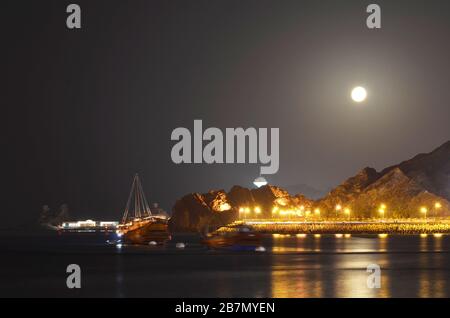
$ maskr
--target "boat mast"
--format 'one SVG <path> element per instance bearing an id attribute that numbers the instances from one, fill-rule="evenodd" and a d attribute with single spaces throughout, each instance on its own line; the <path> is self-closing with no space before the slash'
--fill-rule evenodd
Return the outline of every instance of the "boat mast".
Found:
<path id="1" fill-rule="evenodd" d="M 134 177 L 130 192 L 125 209 L 122 220 L 122 224 L 126 224 L 130 217 L 134 219 L 139 219 L 144 217 L 151 216 L 152 214 L 147 201 L 145 197 L 143 189 L 140 180 L 139 175 L 136 173 Z M 134 204 L 134 209 L 131 208 Z"/>

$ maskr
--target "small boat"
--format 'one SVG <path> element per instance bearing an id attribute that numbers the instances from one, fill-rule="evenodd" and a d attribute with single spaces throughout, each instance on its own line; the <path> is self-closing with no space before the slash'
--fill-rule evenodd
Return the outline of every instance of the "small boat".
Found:
<path id="1" fill-rule="evenodd" d="M 231 226 L 214 233 L 207 235 L 203 241 L 204 244 L 210 248 L 217 249 L 223 249 L 221 248 L 236 250 L 254 250 L 262 245 L 262 238 L 260 234 L 255 232 L 251 227 L 244 225 L 240 225 L 236 226 Z"/>
<path id="2" fill-rule="evenodd" d="M 168 229 L 168 221 L 167 217 L 158 215 L 152 215 L 143 191 L 138 175 L 136 174 L 133 181 L 130 193 L 121 224 L 118 225 L 116 233 L 121 237 L 123 243 L 130 244 L 148 244 L 150 243 L 163 244 L 171 239 Z"/>

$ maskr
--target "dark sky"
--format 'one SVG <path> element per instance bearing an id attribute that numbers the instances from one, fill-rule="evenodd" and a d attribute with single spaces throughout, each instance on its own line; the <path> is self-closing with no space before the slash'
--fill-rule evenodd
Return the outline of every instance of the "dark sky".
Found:
<path id="1" fill-rule="evenodd" d="M 202 119 L 205 127 L 280 127 L 280 169 L 278 174 L 268 177 L 269 182 L 282 186 L 305 184 L 321 189 L 331 188 L 367 165 L 380 169 L 408 158 L 420 152 L 429 152 L 449 139 L 450 1 L 362 1 L 238 0 L 46 1 L 15 1 L 1 1 L 2 115 L 2 221 L 6 224 L 36 219 L 44 203 L 55 209 L 62 203 L 68 203 L 75 218 L 118 219 L 122 213 L 134 173 L 139 171 L 149 202 L 157 201 L 169 211 L 176 199 L 186 193 L 217 188 L 229 189 L 234 183 L 249 187 L 259 172 L 259 165 L 174 165 L 170 157 L 172 129 L 185 126 L 192 130 L 194 119 Z M 67 4 L 75 2 L 82 7 L 82 30 L 68 30 L 65 25 Z M 374 2 L 382 7 L 382 30 L 368 30 L 365 24 L 367 5 Z M 349 97 L 351 87 L 365 85 L 369 93 L 368 101 L 357 105 Z"/>

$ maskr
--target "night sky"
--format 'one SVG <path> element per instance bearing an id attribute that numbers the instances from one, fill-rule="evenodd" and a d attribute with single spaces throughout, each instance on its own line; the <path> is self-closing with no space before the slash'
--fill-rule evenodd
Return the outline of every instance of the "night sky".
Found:
<path id="1" fill-rule="evenodd" d="M 149 202 L 158 202 L 169 211 L 176 199 L 186 193 L 211 189 L 228 189 L 235 184 L 250 186 L 253 179 L 258 176 L 260 165 L 175 165 L 170 158 L 172 130 L 179 126 L 193 130 L 193 119 L 202 119 L 204 127 L 280 127 L 280 168 L 278 174 L 266 177 L 270 183 L 282 186 L 305 184 L 318 189 L 329 189 L 367 165 L 379 169 L 409 158 L 420 152 L 429 152 L 449 139 L 450 9 L 450 1 L 348 1 L 252 0 L 52 1 L 1 1 L 2 73 L 2 225 L 35 221 L 45 203 L 55 210 L 63 203 L 68 203 L 73 218 L 119 219 L 124 208 L 134 172 L 140 173 Z M 77 2 L 82 8 L 82 30 L 66 29 L 66 5 Z M 366 5 L 378 3 L 382 10 L 382 29 L 370 31 L 366 26 Z M 364 103 L 356 104 L 349 97 L 351 88 L 358 85 L 366 87 L 370 96 Z"/>

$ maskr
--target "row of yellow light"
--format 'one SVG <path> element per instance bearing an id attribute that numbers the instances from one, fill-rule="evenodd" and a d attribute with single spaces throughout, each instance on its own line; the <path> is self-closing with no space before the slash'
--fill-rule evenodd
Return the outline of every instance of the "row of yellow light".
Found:
<path id="1" fill-rule="evenodd" d="M 280 238 L 291 237 L 294 235 L 287 234 L 273 234 L 272 236 L 275 238 Z M 352 234 L 338 234 L 340 233 L 336 234 L 335 235 L 336 238 L 350 238 Z M 308 234 L 304 234 L 302 233 L 300 234 L 296 234 L 295 236 L 298 238 L 306 238 Z M 380 238 L 387 238 L 389 234 L 385 233 L 378 234 L 379 239 Z M 432 235 L 436 238 L 440 238 L 444 235 L 441 233 L 435 233 Z M 422 238 L 427 238 L 429 234 L 423 233 L 419 235 Z M 312 235 L 316 238 L 320 238 L 322 234 L 314 234 Z"/>
<path id="2" fill-rule="evenodd" d="M 287 210 L 280 209 L 276 206 L 272 208 L 272 214 L 289 215 L 301 215 L 305 212 L 305 215 L 309 215 L 312 213 L 317 216 L 320 216 L 321 212 L 321 208 L 314 208 L 313 212 L 309 209 L 305 211 L 305 207 L 302 205 L 297 209 L 291 210 L 293 209 Z M 348 215 L 352 212 L 349 208 L 344 208 L 344 213 Z M 341 209 L 340 207 L 339 210 Z"/>
<path id="3" fill-rule="evenodd" d="M 351 209 L 347 207 L 343 208 L 340 204 L 337 204 L 335 207 L 336 212 L 338 212 L 343 211 L 344 213 L 345 214 L 349 216 L 351 213 Z"/>
<path id="4" fill-rule="evenodd" d="M 275 238 L 281 238 L 290 237 L 294 235 L 287 234 L 273 234 L 272 236 Z M 350 238 L 351 236 L 351 234 L 335 234 L 335 237 L 338 238 Z M 301 233 L 299 234 L 295 234 L 296 237 L 299 238 L 306 238 L 307 236 L 307 234 Z M 319 238 L 323 235 L 319 234 L 314 234 L 312 235 L 316 238 Z"/>
<path id="5" fill-rule="evenodd" d="M 291 210 L 287 210 L 279 209 L 276 205 L 272 210 L 272 214 L 278 214 L 282 216 L 302 216 L 304 212 L 306 217 L 311 214 L 311 210 L 306 210 L 305 212 L 305 208 L 302 204 L 298 209 Z M 351 209 L 347 207 L 343 208 L 339 203 L 335 207 L 336 212 L 343 211 L 346 216 L 350 217 L 351 213 Z M 382 203 L 378 209 L 379 214 L 383 217 L 386 213 L 387 208 L 386 204 Z M 241 214 L 250 214 L 252 210 L 250 207 L 240 207 L 239 212 Z M 253 212 L 258 215 L 262 212 L 260 206 L 253 207 Z M 420 207 L 420 212 L 426 215 L 429 209 L 425 206 Z M 320 217 L 321 211 L 319 208 L 315 208 L 313 214 Z M 436 202 L 433 206 L 437 209 L 443 208 L 440 202 Z"/>
<path id="6" fill-rule="evenodd" d="M 428 208 L 426 206 L 422 206 L 421 208 L 420 206 L 420 212 L 426 216 L 428 212 Z M 438 210 L 442 208 L 442 204 L 439 202 L 435 202 L 434 206 L 436 210 Z"/>
<path id="7" fill-rule="evenodd" d="M 242 214 L 250 214 L 252 211 L 252 209 L 249 207 L 240 207 L 239 209 L 239 213 Z M 256 214 L 261 214 L 261 212 L 262 212 L 260 207 L 258 206 L 254 207 L 253 210 L 253 212 Z"/>
<path id="8" fill-rule="evenodd" d="M 386 204 L 382 203 L 381 203 L 378 209 L 378 212 L 383 218 L 385 214 L 387 209 L 387 208 Z M 420 212 L 424 214 L 426 218 L 427 211 L 428 213 L 428 208 L 425 206 L 421 206 L 420 208 Z M 434 206 L 437 210 L 441 208 L 442 208 L 442 206 L 440 202 L 435 202 Z M 336 205 L 336 211 L 340 211 L 342 209 L 340 205 Z M 350 211 L 351 210 L 345 209 L 344 208 L 344 212 L 349 215 Z"/>
<path id="9" fill-rule="evenodd" d="M 285 209 L 279 209 L 276 205 L 272 210 L 272 214 L 278 214 L 282 216 L 301 216 L 306 215 L 304 216 L 309 216 L 313 213 L 316 216 L 320 217 L 321 211 L 319 208 L 314 209 L 313 212 L 309 209 L 305 210 L 305 208 L 303 205 L 296 209 L 283 210 Z"/>
<path id="10" fill-rule="evenodd" d="M 384 214 L 387 208 L 386 204 L 382 203 L 381 203 L 378 209 L 378 210 L 380 214 Z M 434 206 L 436 209 L 440 209 L 442 208 L 442 204 L 439 202 L 435 202 Z M 429 209 L 425 206 L 420 207 L 420 209 L 421 212 L 426 213 L 428 210 Z M 339 204 L 337 204 L 335 208 L 336 211 L 340 211 L 342 210 L 342 206 Z M 350 213 L 350 209 L 345 207 L 344 212 L 349 213 Z"/>
<path id="11" fill-rule="evenodd" d="M 378 211 L 382 216 L 384 216 L 386 211 L 387 207 L 384 203 L 380 204 Z M 421 206 L 419 210 L 422 214 L 426 217 L 426 216 L 428 212 L 428 208 L 425 206 Z M 438 210 L 442 208 L 442 204 L 439 202 L 435 202 L 434 206 L 436 210 Z"/>

